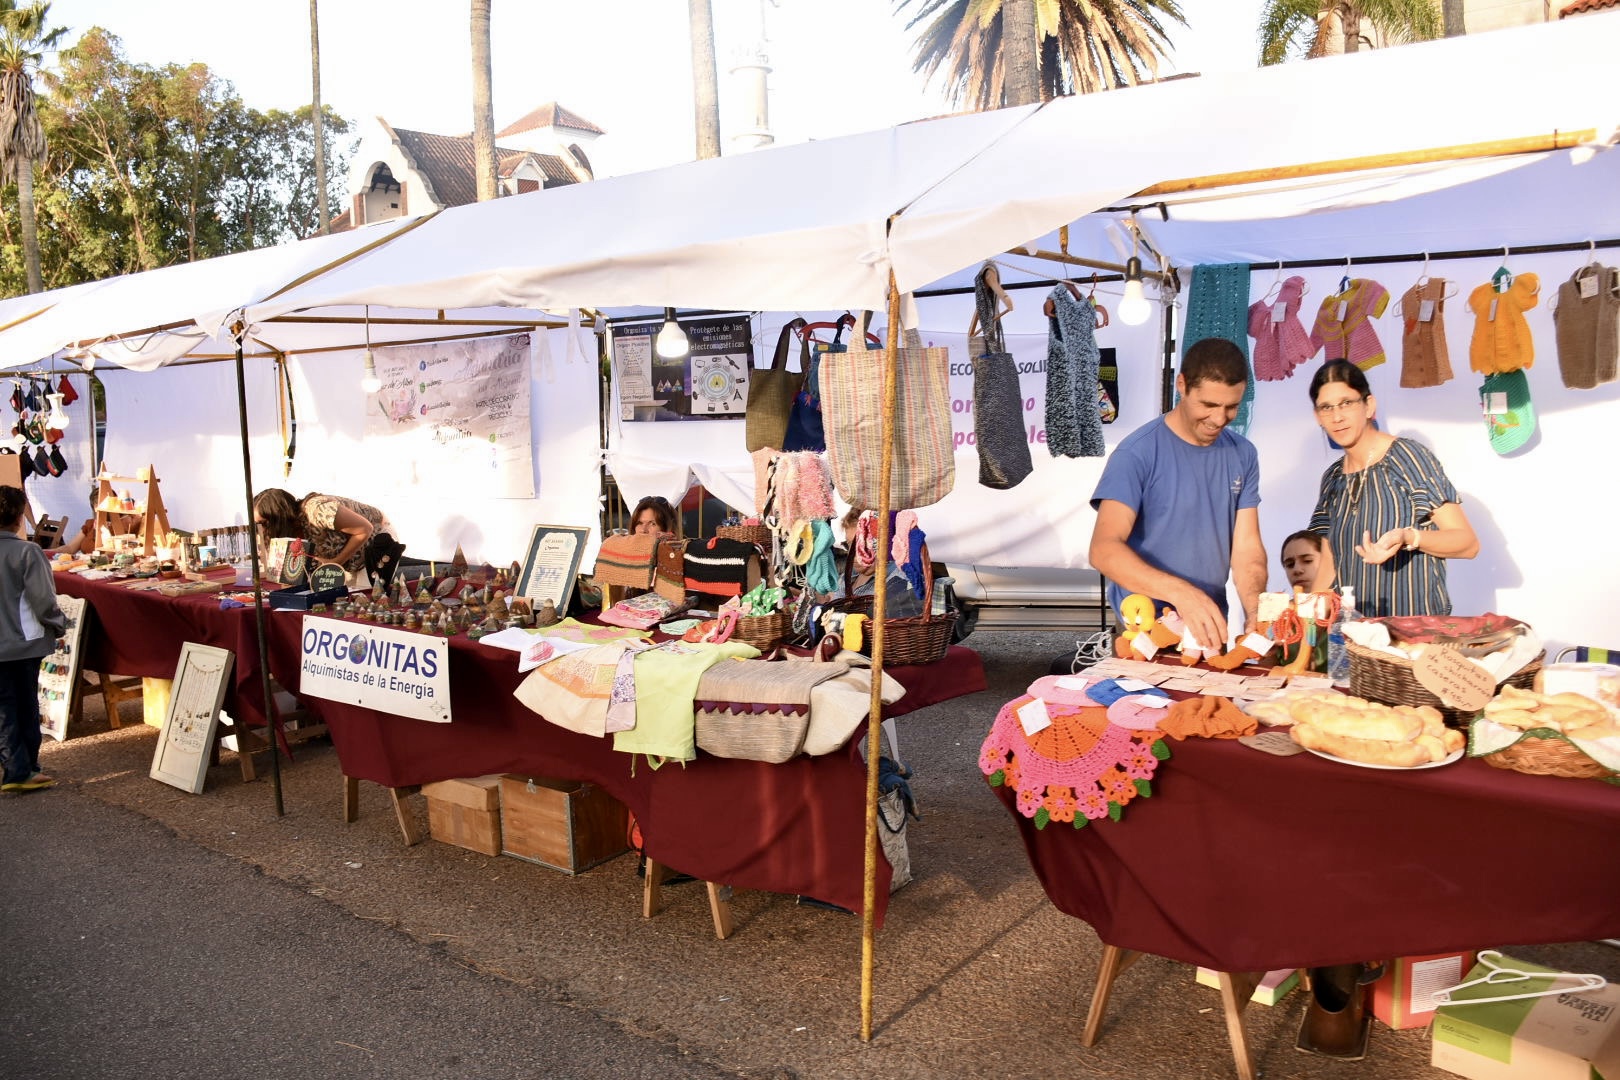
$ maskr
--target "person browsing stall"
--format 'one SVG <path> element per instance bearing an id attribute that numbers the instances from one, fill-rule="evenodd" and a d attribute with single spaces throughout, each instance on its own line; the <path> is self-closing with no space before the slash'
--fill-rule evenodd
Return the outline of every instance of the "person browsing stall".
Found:
<path id="1" fill-rule="evenodd" d="M 0 792 L 25 793 L 51 787 L 56 781 L 40 770 L 41 729 L 38 696 L 40 661 L 54 651 L 57 642 L 68 629 L 68 619 L 57 603 L 54 582 L 42 548 L 21 535 L 27 498 L 21 488 L 0 485 L 0 760 L 4 760 Z"/>
<path id="2" fill-rule="evenodd" d="M 1387 433 L 1376 426 L 1377 403 L 1364 372 L 1345 360 L 1326 362 L 1312 378 L 1309 391 L 1319 424 L 1344 453 L 1322 473 L 1319 498 L 1308 528 L 1325 537 L 1324 580 L 1353 588 L 1358 611 L 1368 617 L 1451 614 L 1446 565 L 1447 559 L 1472 559 L 1480 545 L 1455 489 L 1435 455 L 1423 444 Z"/>
<path id="3" fill-rule="evenodd" d="M 291 538 L 303 540 L 313 561 L 342 566 L 353 584 L 363 572 L 385 585 L 391 577 L 404 546 L 395 541 L 392 527 L 379 509 L 352 499 L 312 492 L 299 500 L 283 489 L 271 488 L 260 492 L 253 501 L 254 521 L 262 547 L 270 538 Z"/>
<path id="4" fill-rule="evenodd" d="M 1259 596 L 1267 581 L 1266 558 L 1259 525 L 1259 472 L 1257 451 L 1248 440 L 1227 428 L 1241 405 L 1249 370 L 1242 351 L 1225 339 L 1208 338 L 1189 347 L 1175 382 L 1180 399 L 1172 410 L 1132 432 L 1113 450 L 1090 501 L 1097 515 L 1089 548 L 1090 564 L 1109 580 L 1109 602 L 1118 617 L 1121 600 L 1135 592 L 1154 598 L 1155 608 L 1173 606 L 1200 647 L 1224 650 L 1229 639 L 1226 602 L 1227 577 L 1233 581 L 1243 609 L 1244 630 L 1254 629 Z"/>

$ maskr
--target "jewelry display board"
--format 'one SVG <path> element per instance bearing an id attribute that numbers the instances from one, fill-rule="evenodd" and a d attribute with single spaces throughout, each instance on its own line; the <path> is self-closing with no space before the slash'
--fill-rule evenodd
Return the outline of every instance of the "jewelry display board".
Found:
<path id="1" fill-rule="evenodd" d="M 150 777 L 194 794 L 202 792 L 221 706 L 234 657 L 228 650 L 187 641 L 182 647 L 173 682 L 170 702 L 155 750 Z"/>
<path id="2" fill-rule="evenodd" d="M 58 605 L 68 618 L 68 627 L 55 651 L 41 660 L 38 693 L 41 732 L 58 741 L 65 740 L 70 717 L 76 715 L 75 707 L 80 690 L 80 665 L 84 618 L 86 605 L 84 599 L 58 594 L 56 598 Z"/>
<path id="3" fill-rule="evenodd" d="M 584 527 L 545 525 L 537 525 L 529 543 L 517 587 L 517 595 L 528 599 L 537 605 L 548 598 L 553 601 L 559 614 L 566 612 L 572 595 L 589 529 Z"/>

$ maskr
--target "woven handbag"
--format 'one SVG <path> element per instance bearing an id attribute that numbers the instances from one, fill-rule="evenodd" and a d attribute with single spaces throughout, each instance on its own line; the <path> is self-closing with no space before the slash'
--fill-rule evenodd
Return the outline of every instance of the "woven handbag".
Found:
<path id="1" fill-rule="evenodd" d="M 594 577 L 601 584 L 616 585 L 645 590 L 652 587 L 658 536 L 644 534 L 632 534 L 605 537 L 597 554 Z"/>
<path id="2" fill-rule="evenodd" d="M 653 589 L 658 595 L 675 602 L 683 602 L 686 598 L 684 560 L 687 541 L 679 538 L 665 537 L 659 539 L 656 551 Z"/>
<path id="3" fill-rule="evenodd" d="M 892 416 L 892 461 L 888 505 L 892 509 L 919 508 L 941 501 L 956 483 L 947 351 L 944 347 L 922 347 L 914 331 L 907 331 L 907 344 L 897 350 L 895 405 Z M 884 349 L 867 349 L 859 339 L 848 352 L 828 352 L 821 359 L 820 379 L 828 461 L 834 485 L 847 503 L 856 508 L 871 509 L 880 506 L 880 472 L 884 446 L 884 428 L 890 419 L 884 408 L 883 384 L 886 356 Z"/>
<path id="4" fill-rule="evenodd" d="M 923 544 L 920 555 L 924 581 L 921 614 L 913 617 L 885 619 L 885 663 L 889 665 L 927 665 L 943 659 L 950 646 L 957 616 L 955 611 L 933 614 L 934 572 L 927 546 Z M 845 570 L 845 596 L 829 605 L 835 610 L 872 615 L 875 599 L 871 594 L 852 595 L 854 559 L 847 559 Z M 873 635 L 869 632 L 863 636 L 861 653 L 871 655 Z"/>
<path id="5" fill-rule="evenodd" d="M 974 325 L 983 327 L 982 349 L 972 349 L 973 368 L 975 444 L 979 455 L 979 484 L 994 489 L 1009 489 L 1022 482 L 1034 468 L 1023 421 L 1023 396 L 1016 364 L 1004 344 L 1003 332 L 996 308 L 996 295 L 1006 296 L 996 280 L 994 266 L 986 265 L 975 279 L 975 314 L 969 329 L 969 343 L 974 341 Z"/>
<path id="6" fill-rule="evenodd" d="M 804 662 L 741 660 L 716 664 L 703 672 L 694 695 L 696 741 L 698 748 L 719 757 L 781 763 L 801 752 L 809 725 L 811 688 L 848 670 L 844 662 Z"/>
<path id="7" fill-rule="evenodd" d="M 811 363 L 808 338 L 803 332 L 807 322 L 800 316 L 783 326 L 775 350 L 771 366 L 765 369 L 755 368 L 750 370 L 745 426 L 746 449 L 750 452 L 766 448 L 781 449 L 794 402 L 808 374 Z M 800 370 L 796 372 L 787 369 L 787 356 L 794 331 L 800 332 Z"/>
<path id="8" fill-rule="evenodd" d="M 738 597 L 759 583 L 765 572 L 763 554 L 756 544 L 716 537 L 708 540 L 688 542 L 684 557 L 684 583 L 687 591 L 711 596 Z"/>

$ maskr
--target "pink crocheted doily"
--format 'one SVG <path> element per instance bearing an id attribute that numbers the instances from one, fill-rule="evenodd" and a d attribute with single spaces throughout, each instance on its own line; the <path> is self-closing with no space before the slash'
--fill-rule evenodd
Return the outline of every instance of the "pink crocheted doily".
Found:
<path id="1" fill-rule="evenodd" d="M 1034 699 L 1026 695 L 1002 706 L 981 749 L 979 767 L 992 786 L 1006 785 L 1016 790 L 1018 811 L 1042 829 L 1050 820 L 1072 823 L 1076 829 L 1103 818 L 1119 821 L 1125 805 L 1138 796 L 1151 797 L 1151 780 L 1160 762 L 1171 755 L 1159 730 L 1132 730 L 1110 722 L 1104 706 L 1075 707 L 1049 701 L 1045 704 L 1052 724 L 1031 737 L 1026 734 L 1016 711 Z"/>

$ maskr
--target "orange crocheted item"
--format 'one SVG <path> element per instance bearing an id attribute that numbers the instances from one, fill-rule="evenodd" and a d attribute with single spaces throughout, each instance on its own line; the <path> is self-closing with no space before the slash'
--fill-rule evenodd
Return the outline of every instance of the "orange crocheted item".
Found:
<path id="1" fill-rule="evenodd" d="M 1159 726 L 1163 733 L 1178 740 L 1194 737 L 1234 739 L 1257 732 L 1257 722 L 1239 709 L 1229 699 L 1213 696 L 1202 696 L 1177 702 L 1169 708 Z"/>
<path id="2" fill-rule="evenodd" d="M 1090 821 L 1105 818 L 1118 821 L 1125 805 L 1138 796 L 1151 796 L 1151 781 L 1159 762 L 1170 755 L 1160 731 L 1130 729 L 1109 722 L 1104 706 L 1068 706 L 1046 701 L 1050 725 L 1032 736 L 1026 735 L 1016 711 L 1034 699 L 1027 694 L 1001 707 L 981 750 L 980 767 L 993 787 L 1004 784 L 1017 791 L 1017 809 L 1042 829 L 1052 819 L 1082 828 Z"/>

